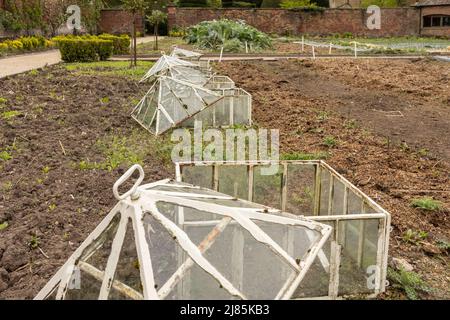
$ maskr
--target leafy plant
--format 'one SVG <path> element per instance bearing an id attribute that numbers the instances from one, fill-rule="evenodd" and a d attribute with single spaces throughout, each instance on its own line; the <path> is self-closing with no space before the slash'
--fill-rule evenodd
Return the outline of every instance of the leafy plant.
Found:
<path id="1" fill-rule="evenodd" d="M 1 9 L 0 10 L 0 31 L 5 30 L 18 30 L 18 27 L 16 18 L 11 12 Z"/>
<path id="2" fill-rule="evenodd" d="M 327 120 L 329 116 L 328 112 L 324 111 L 320 111 L 319 113 L 318 111 L 317 120 L 322 121 L 323 121 Z"/>
<path id="3" fill-rule="evenodd" d="M 422 198 L 418 198 L 411 200 L 411 205 L 416 208 L 419 208 L 424 210 L 433 211 L 441 210 L 443 206 L 442 202 L 435 200 L 431 197 L 420 197 Z"/>
<path id="4" fill-rule="evenodd" d="M 41 1 L 37 0 L 18 1 L 16 0 L 6 0 L 5 4 L 11 14 L 8 19 L 10 24 L 8 29 L 15 31 L 24 30 L 28 31 L 34 29 L 42 29 L 45 25 L 43 17 L 43 9 L 41 5 Z"/>
<path id="5" fill-rule="evenodd" d="M 428 156 L 429 152 L 429 150 L 425 148 L 422 148 L 418 150 L 418 152 L 419 156 L 424 157 Z"/>
<path id="6" fill-rule="evenodd" d="M 425 240 L 428 236 L 428 233 L 424 231 L 414 231 L 410 229 L 409 229 L 402 235 L 402 239 L 406 242 L 416 245 L 420 243 L 420 241 L 421 241 Z"/>
<path id="7" fill-rule="evenodd" d="M 280 4 L 280 7 L 284 9 L 304 8 L 316 8 L 318 7 L 316 3 L 311 3 L 311 0 L 282 0 Z"/>
<path id="8" fill-rule="evenodd" d="M 410 149 L 409 145 L 405 142 L 402 142 L 400 145 L 400 149 L 404 152 L 408 152 Z"/>
<path id="9" fill-rule="evenodd" d="M 397 271 L 391 268 L 388 268 L 387 276 L 389 280 L 393 283 L 393 287 L 403 290 L 407 296 L 411 300 L 415 300 L 419 299 L 417 291 L 429 292 L 432 289 L 422 279 L 419 274 L 411 271 L 406 271 L 402 269 Z"/>
<path id="10" fill-rule="evenodd" d="M 183 28 L 176 26 L 175 26 L 168 32 L 169 37 L 182 37 L 186 35 L 186 30 Z"/>
<path id="11" fill-rule="evenodd" d="M 352 129 L 356 128 L 357 125 L 356 120 L 352 119 L 348 120 L 346 120 L 344 124 L 344 127 L 347 129 Z"/>
<path id="12" fill-rule="evenodd" d="M 40 238 L 35 235 L 32 235 L 32 236 L 28 244 L 31 249 L 35 249 L 39 247 L 40 239 Z"/>
<path id="13" fill-rule="evenodd" d="M 103 104 L 106 104 L 110 102 L 110 98 L 108 97 L 102 97 L 104 98 L 100 98 L 100 102 Z"/>
<path id="14" fill-rule="evenodd" d="M 335 147 L 337 145 L 337 141 L 334 137 L 330 136 L 328 136 L 324 138 L 323 143 L 325 145 L 330 148 Z"/>
<path id="15" fill-rule="evenodd" d="M 8 222 L 6 221 L 0 224 L 0 231 L 6 229 L 8 226 Z"/>
<path id="16" fill-rule="evenodd" d="M 309 153 L 293 152 L 295 153 L 286 153 L 281 155 L 281 160 L 315 160 L 324 159 L 328 158 L 329 154 L 327 152 Z"/>
<path id="17" fill-rule="evenodd" d="M 98 162 L 92 162 L 85 160 L 80 161 L 76 166 L 79 170 L 87 170 L 98 169 L 111 171 L 112 170 L 123 164 L 128 166 L 137 163 L 142 164 L 146 151 L 145 146 L 138 146 L 138 142 L 133 140 L 132 138 L 113 136 L 97 141 L 97 146 L 104 155 L 105 157 L 104 161 Z"/>
<path id="18" fill-rule="evenodd" d="M 243 48 L 242 42 L 239 39 L 235 38 L 234 39 L 226 40 L 224 41 L 223 46 L 225 52 L 239 52 L 244 49 Z"/>
<path id="19" fill-rule="evenodd" d="M 207 0 L 178 0 L 178 5 L 181 7 L 207 7 Z"/>
<path id="20" fill-rule="evenodd" d="M 442 250 L 445 251 L 449 251 L 450 249 L 450 243 L 448 241 L 444 240 L 437 240 L 436 243 L 437 247 Z"/>
<path id="21" fill-rule="evenodd" d="M 49 210 L 50 211 L 54 211 L 56 209 L 57 205 L 53 203 L 52 203 L 48 206 Z"/>
<path id="22" fill-rule="evenodd" d="M 8 191 L 12 190 L 13 184 L 11 181 L 6 181 L 5 183 L 4 181 L 2 188 L 4 192 L 10 192 Z"/>
<path id="23" fill-rule="evenodd" d="M 188 28 L 186 36 L 184 37 L 187 42 L 191 44 L 195 44 L 203 49 L 208 49 L 217 50 L 224 46 L 224 51 L 226 42 L 233 40 L 233 42 L 227 44 L 227 50 L 237 48 L 237 41 L 240 41 L 240 48 L 245 48 L 245 44 L 247 43 L 247 47 L 251 50 L 259 50 L 273 47 L 269 36 L 253 27 L 248 25 L 243 21 L 235 21 L 227 19 L 222 19 L 220 20 L 204 21 Z"/>
<path id="24" fill-rule="evenodd" d="M 10 153 L 7 151 L 5 150 L 0 152 L 0 160 L 7 161 L 11 159 L 12 159 L 12 157 Z"/>
<path id="25" fill-rule="evenodd" d="M 53 42 L 46 39 L 42 36 L 23 36 L 15 40 L 6 40 L 0 43 L 0 53 L 5 54 L 9 53 L 22 52 L 28 52 L 32 51 L 41 50 L 53 47 Z"/>
<path id="26" fill-rule="evenodd" d="M 49 170 L 50 172 L 50 167 L 49 166 L 44 166 L 42 169 L 42 171 L 44 174 L 48 174 Z"/>
<path id="27" fill-rule="evenodd" d="M 393 8 L 398 7 L 402 5 L 401 0 L 362 0 L 361 2 L 361 6 L 362 8 L 366 8 L 371 5 L 376 5 L 380 7 L 381 8 Z"/>
<path id="28" fill-rule="evenodd" d="M 2 113 L 1 116 L 4 120 L 10 120 L 15 117 L 22 114 L 20 111 L 10 110 L 12 111 L 7 111 Z"/>

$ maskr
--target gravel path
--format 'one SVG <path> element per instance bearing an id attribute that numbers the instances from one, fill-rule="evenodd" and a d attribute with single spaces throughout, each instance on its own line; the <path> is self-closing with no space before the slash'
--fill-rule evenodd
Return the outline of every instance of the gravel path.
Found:
<path id="1" fill-rule="evenodd" d="M 0 59 L 0 78 L 25 72 L 35 69 L 41 68 L 47 65 L 52 65 L 61 62 L 61 58 L 59 50 L 50 50 L 48 51 L 28 54 L 18 55 L 13 56 Z M 137 43 L 139 44 L 154 41 L 153 35 L 148 37 L 137 38 Z M 165 37 L 160 37 L 158 38 L 162 39 Z"/>
<path id="2" fill-rule="evenodd" d="M 29 54 L 19 55 L 14 56 L 0 59 L 0 78 L 40 68 L 44 67 L 47 65 L 51 65 L 59 63 L 61 60 L 59 50 L 51 50 L 49 51 Z"/>

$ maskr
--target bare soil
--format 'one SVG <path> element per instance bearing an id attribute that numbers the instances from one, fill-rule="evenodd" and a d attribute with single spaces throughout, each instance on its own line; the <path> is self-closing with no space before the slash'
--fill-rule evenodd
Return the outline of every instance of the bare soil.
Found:
<path id="1" fill-rule="evenodd" d="M 219 72 L 228 75 L 239 85 L 253 95 L 253 118 L 259 126 L 267 128 L 280 128 L 281 153 L 301 152 L 310 153 L 329 151 L 327 162 L 379 203 L 392 214 L 392 229 L 389 256 L 405 258 L 434 290 L 430 294 L 423 293 L 422 298 L 450 298 L 448 287 L 450 279 L 448 251 L 437 250 L 436 241 L 450 239 L 450 80 L 450 68 L 448 64 L 430 60 L 378 60 L 328 59 L 324 60 L 287 60 L 270 62 L 250 61 L 223 63 L 217 66 Z M 411 199 L 422 196 L 430 196 L 444 203 L 444 209 L 435 212 L 420 210 L 411 206 Z M 402 236 L 408 229 L 428 232 L 428 237 L 418 245 L 405 242 Z M 391 287 L 383 297 L 388 298 L 403 297 Z M 325 146 L 324 141 L 325 137 L 333 137 L 336 142 L 334 147 Z"/>
<path id="2" fill-rule="evenodd" d="M 281 152 L 330 152 L 326 161 L 392 213 L 393 221 L 390 255 L 407 259 L 435 290 L 423 298 L 449 298 L 449 261 L 447 252 L 431 253 L 428 247 L 434 248 L 437 240 L 450 241 L 449 226 L 450 188 L 448 64 L 425 60 L 415 61 L 379 60 L 373 61 L 340 59 L 323 61 L 229 62 L 218 65 L 219 72 L 230 76 L 253 95 L 253 116 L 259 126 L 281 129 Z M 80 161 L 103 161 L 105 156 L 98 147 L 98 141 L 114 136 L 147 141 L 150 136 L 129 117 L 132 105 L 146 92 L 146 86 L 138 86 L 136 80 L 120 76 L 84 75 L 66 70 L 62 64 L 32 74 L 23 74 L 0 80 L 0 96 L 8 100 L 1 111 L 20 111 L 20 115 L 8 120 L 0 117 L 0 152 L 9 149 L 13 159 L 0 160 L 0 223 L 7 222 L 8 226 L 0 232 L 0 299 L 30 299 L 38 292 L 116 202 L 112 194 L 112 185 L 128 166 L 120 166 L 112 170 L 80 170 Z M 173 171 L 152 148 L 143 159 L 147 182 L 173 176 Z M 428 212 L 410 207 L 411 198 L 428 195 L 445 203 L 442 211 Z M 429 235 L 420 245 L 408 244 L 401 237 L 407 229 L 428 231 Z M 336 147 L 326 147 L 323 140 L 331 136 L 337 140 Z M 390 288 L 383 298 L 403 297 Z M 392 117 L 392 111 L 401 111 L 402 117 Z"/>
<path id="3" fill-rule="evenodd" d="M 129 115 L 135 99 L 140 99 L 146 91 L 145 86 L 137 86 L 137 80 L 114 76 L 81 75 L 66 70 L 62 64 L 40 71 L 37 75 L 23 74 L 0 80 L 0 96 L 8 100 L 2 112 L 8 110 L 21 111 L 20 115 L 7 121 L 0 117 L 0 152 L 9 146 L 16 145 L 11 151 L 12 159 L 0 162 L 0 223 L 7 221 L 8 227 L 0 231 L 0 299 L 32 299 L 42 287 L 101 220 L 116 202 L 112 193 L 112 185 L 129 166 L 120 166 L 112 170 L 81 170 L 78 166 L 81 160 L 102 161 L 104 156 L 97 146 L 97 141 L 112 136 L 148 139 L 150 134 L 136 125 Z M 143 160 L 146 176 L 145 181 L 154 181 L 173 176 L 173 172 L 157 156 L 150 152 Z"/>

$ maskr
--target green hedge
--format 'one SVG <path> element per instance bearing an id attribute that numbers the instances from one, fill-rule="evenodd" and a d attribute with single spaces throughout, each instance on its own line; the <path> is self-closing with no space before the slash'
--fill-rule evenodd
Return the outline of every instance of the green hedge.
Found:
<path id="1" fill-rule="evenodd" d="M 178 2 L 178 6 L 181 7 L 208 7 L 208 5 L 207 0 L 179 0 Z"/>
<path id="2" fill-rule="evenodd" d="M 113 54 L 129 54 L 130 50 L 131 38 L 127 35 L 122 35 L 118 36 L 107 34 L 102 34 L 97 37 L 100 39 L 113 41 Z"/>
<path id="3" fill-rule="evenodd" d="M 111 40 L 74 38 L 70 39 L 59 39 L 55 40 L 60 50 L 61 54 L 62 60 L 66 62 L 89 62 L 101 60 L 106 60 L 112 55 L 113 51 L 113 41 Z"/>
<path id="4" fill-rule="evenodd" d="M 113 54 L 129 54 L 130 50 L 131 39 L 127 34 L 118 36 L 109 34 L 102 34 L 98 36 L 94 35 L 82 35 L 78 36 L 72 35 L 62 35 L 54 37 L 52 40 L 56 42 L 66 39 L 78 39 L 99 40 L 108 40 L 113 42 Z"/>
<path id="5" fill-rule="evenodd" d="M 6 40 L 0 43 L 0 55 L 12 53 L 18 53 L 34 51 L 42 50 L 46 49 L 53 48 L 54 45 L 52 41 L 48 40 L 42 36 L 30 36 L 28 37 L 21 37 L 17 39 L 13 40 Z"/>

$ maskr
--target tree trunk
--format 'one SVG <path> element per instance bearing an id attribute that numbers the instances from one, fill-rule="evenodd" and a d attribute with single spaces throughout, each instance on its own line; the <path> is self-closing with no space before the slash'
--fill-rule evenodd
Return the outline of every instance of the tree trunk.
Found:
<path id="1" fill-rule="evenodd" d="M 154 46 L 154 50 L 158 50 L 158 26 L 156 23 L 154 26 L 154 33 L 155 39 Z"/>
<path id="2" fill-rule="evenodd" d="M 134 57 L 133 64 L 135 68 L 137 65 L 137 47 L 136 30 L 136 15 L 137 14 L 133 13 L 133 33 Z"/>

